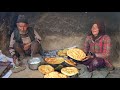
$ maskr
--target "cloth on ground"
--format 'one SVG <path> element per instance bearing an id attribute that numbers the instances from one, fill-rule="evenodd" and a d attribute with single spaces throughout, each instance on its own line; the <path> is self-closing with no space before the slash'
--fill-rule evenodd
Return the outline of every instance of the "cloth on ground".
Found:
<path id="1" fill-rule="evenodd" d="M 14 67 L 13 58 L 10 58 L 0 52 L 0 61 L 3 62 L 11 62 L 11 66 L 12 64 Z"/>

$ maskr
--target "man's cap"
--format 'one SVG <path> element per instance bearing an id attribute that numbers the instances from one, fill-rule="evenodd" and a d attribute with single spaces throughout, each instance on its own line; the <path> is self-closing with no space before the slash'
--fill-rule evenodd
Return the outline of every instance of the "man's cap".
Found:
<path id="1" fill-rule="evenodd" d="M 23 15 L 19 15 L 17 19 L 17 23 L 24 22 L 22 23 L 27 23 L 28 25 L 28 19 Z"/>

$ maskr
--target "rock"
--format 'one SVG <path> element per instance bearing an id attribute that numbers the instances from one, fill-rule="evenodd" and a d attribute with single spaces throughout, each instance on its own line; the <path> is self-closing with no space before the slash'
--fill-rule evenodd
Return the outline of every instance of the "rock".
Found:
<path id="1" fill-rule="evenodd" d="M 105 69 L 97 70 L 93 71 L 92 74 L 92 78 L 106 78 L 109 73 L 109 71 L 108 70 L 104 68 Z"/>
<path id="2" fill-rule="evenodd" d="M 88 71 L 86 66 L 82 64 L 78 64 L 76 67 L 79 71 L 78 78 L 91 78 L 92 73 Z"/>
<path id="3" fill-rule="evenodd" d="M 120 78 L 120 74 L 107 74 L 109 75 L 105 78 Z"/>
<path id="4" fill-rule="evenodd" d="M 85 72 L 86 71 L 88 71 L 86 66 L 82 64 L 79 64 L 75 67 L 79 70 L 79 74 L 81 74 Z"/>
<path id="5" fill-rule="evenodd" d="M 109 75 L 108 73 L 108 76 L 105 78 L 120 78 L 120 68 L 115 68 L 115 70 L 111 71 Z"/>
<path id="6" fill-rule="evenodd" d="M 87 71 L 86 71 L 83 73 L 78 75 L 78 78 L 91 78 L 92 74 L 91 72 Z"/>

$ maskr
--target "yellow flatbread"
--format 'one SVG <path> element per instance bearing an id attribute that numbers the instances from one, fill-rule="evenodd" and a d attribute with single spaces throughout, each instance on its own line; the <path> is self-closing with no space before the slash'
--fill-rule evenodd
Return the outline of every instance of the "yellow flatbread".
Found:
<path id="1" fill-rule="evenodd" d="M 49 73 L 44 76 L 44 78 L 67 78 L 67 76 L 63 74 L 56 71 Z"/>
<path id="2" fill-rule="evenodd" d="M 72 48 L 74 49 L 71 49 L 67 51 L 67 55 L 71 58 L 79 61 L 83 60 L 86 56 L 86 55 L 82 50 L 77 48 Z"/>
<path id="3" fill-rule="evenodd" d="M 46 74 L 47 74 L 54 71 L 54 68 L 52 66 L 48 65 L 42 65 L 38 67 L 38 69 L 41 73 Z"/>
<path id="4" fill-rule="evenodd" d="M 62 57 L 67 56 L 67 53 L 68 49 L 63 49 L 65 50 L 60 50 L 57 52 L 58 56 L 62 56 L 60 57 L 64 56 Z"/>
<path id="5" fill-rule="evenodd" d="M 71 76 L 76 75 L 78 73 L 78 69 L 74 67 L 66 67 L 61 69 L 61 73 L 65 74 L 63 75 Z"/>
<path id="6" fill-rule="evenodd" d="M 51 57 L 49 58 L 45 58 L 45 61 L 50 64 L 62 64 L 60 63 L 64 62 L 64 58 L 60 57 Z"/>
<path id="7" fill-rule="evenodd" d="M 75 66 L 76 64 L 74 61 L 70 60 L 65 60 L 65 64 L 66 63 L 70 65 Z"/>

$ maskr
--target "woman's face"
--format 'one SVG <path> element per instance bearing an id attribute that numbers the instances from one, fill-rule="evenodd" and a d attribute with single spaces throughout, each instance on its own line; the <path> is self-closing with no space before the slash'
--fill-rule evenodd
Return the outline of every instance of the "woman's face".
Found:
<path id="1" fill-rule="evenodd" d="M 97 36 L 99 32 L 99 28 L 98 28 L 97 24 L 93 24 L 92 29 L 91 30 L 93 35 L 96 36 Z"/>

